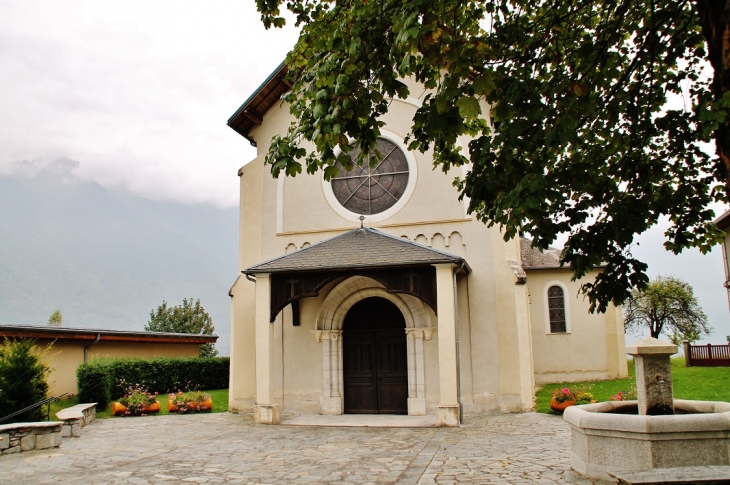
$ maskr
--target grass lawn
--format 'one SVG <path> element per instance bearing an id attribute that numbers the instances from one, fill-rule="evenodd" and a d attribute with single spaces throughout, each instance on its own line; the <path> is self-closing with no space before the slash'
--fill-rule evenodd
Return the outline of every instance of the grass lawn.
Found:
<path id="1" fill-rule="evenodd" d="M 680 399 L 719 401 L 730 402 L 730 367 L 686 367 L 684 357 L 671 358 L 672 368 L 674 397 Z M 552 393 L 555 388 L 569 387 L 575 390 L 585 390 L 592 393 L 595 399 L 601 401 L 607 401 L 620 391 L 628 391 L 635 383 L 635 371 L 632 359 L 629 359 L 629 378 L 603 381 L 596 381 L 569 383 L 557 383 L 545 384 L 536 394 L 536 411 L 543 413 L 553 413 L 549 406 Z"/>
<path id="2" fill-rule="evenodd" d="M 206 390 L 205 392 L 211 395 L 213 402 L 213 413 L 228 412 L 228 403 L 229 389 L 222 389 L 220 390 Z M 55 419 L 55 413 L 60 410 L 78 404 L 78 397 L 73 397 L 51 403 L 51 417 Z M 168 394 L 159 394 L 158 399 L 161 405 L 160 415 L 168 414 L 167 409 Z M 104 410 L 97 409 L 96 414 L 97 418 L 102 419 L 111 417 L 111 404 Z"/>

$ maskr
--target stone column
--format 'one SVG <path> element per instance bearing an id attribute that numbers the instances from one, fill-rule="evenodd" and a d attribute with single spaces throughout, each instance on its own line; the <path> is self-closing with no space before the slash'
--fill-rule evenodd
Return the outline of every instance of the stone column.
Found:
<path id="1" fill-rule="evenodd" d="M 407 343 L 408 375 L 408 415 L 416 415 L 414 416 L 426 415 L 425 380 L 423 341 L 431 339 L 433 327 L 420 327 L 418 328 L 406 328 Z"/>
<path id="2" fill-rule="evenodd" d="M 437 426 L 458 426 L 460 414 L 459 409 L 457 383 L 458 376 L 457 365 L 455 316 L 456 306 L 453 272 L 454 264 L 436 264 L 437 296 L 439 367 L 440 402 L 437 411 Z"/>
<path id="3" fill-rule="evenodd" d="M 322 343 L 323 349 L 323 355 L 322 394 L 320 399 L 321 409 L 321 414 L 330 414 L 339 415 L 344 413 L 343 390 L 343 370 L 342 337 L 342 330 L 319 330 L 313 331 L 316 341 Z"/>
<path id="4" fill-rule="evenodd" d="M 274 403 L 274 351 L 273 347 L 274 337 L 274 328 L 270 321 L 270 299 L 271 291 L 269 274 L 258 274 L 256 278 L 255 303 L 255 340 L 256 384 L 256 402 L 254 408 L 254 418 L 256 423 L 275 424 L 279 423 L 279 405 Z"/>
<path id="5" fill-rule="evenodd" d="M 626 353 L 634 357 L 636 374 L 638 409 L 640 415 L 674 415 L 671 366 L 670 356 L 678 352 L 678 346 L 649 337 L 641 341 L 626 347 Z"/>

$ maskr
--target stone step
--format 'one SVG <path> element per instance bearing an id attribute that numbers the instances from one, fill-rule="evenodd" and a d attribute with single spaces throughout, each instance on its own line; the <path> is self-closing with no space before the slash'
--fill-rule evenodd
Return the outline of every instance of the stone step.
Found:
<path id="1" fill-rule="evenodd" d="M 730 484 L 730 466 L 695 466 L 693 467 L 657 468 L 649 470 L 635 471 L 608 472 L 609 475 L 617 479 L 619 484 L 634 485 L 691 485 L 695 484 L 706 485 L 711 485 Z"/>

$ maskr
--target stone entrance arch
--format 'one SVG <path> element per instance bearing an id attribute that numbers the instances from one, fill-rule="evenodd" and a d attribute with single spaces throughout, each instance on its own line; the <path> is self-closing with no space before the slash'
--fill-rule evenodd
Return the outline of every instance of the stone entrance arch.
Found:
<path id="1" fill-rule="evenodd" d="M 405 294 L 396 294 L 388 293 L 383 285 L 375 280 L 364 276 L 353 276 L 343 281 L 333 288 L 325 299 L 317 315 L 314 333 L 316 340 L 322 344 L 323 359 L 322 392 L 320 401 L 322 414 L 344 414 L 342 343 L 342 328 L 345 316 L 355 303 L 369 297 L 378 297 L 386 299 L 396 305 L 403 314 L 406 324 L 408 368 L 408 415 L 426 415 L 423 339 L 430 340 L 434 329 L 427 309 L 418 298 Z"/>

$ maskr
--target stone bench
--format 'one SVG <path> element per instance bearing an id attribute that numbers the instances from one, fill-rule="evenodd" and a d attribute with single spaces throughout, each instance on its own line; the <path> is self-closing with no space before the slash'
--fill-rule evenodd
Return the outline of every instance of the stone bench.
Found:
<path id="1" fill-rule="evenodd" d="M 27 422 L 25 423 L 15 423 L 0 425 L 0 454 L 5 455 L 24 451 L 37 450 L 58 447 L 62 441 L 62 422 Z"/>
<path id="2" fill-rule="evenodd" d="M 611 472 L 607 473 L 612 477 L 617 479 L 619 484 L 634 485 L 691 485 L 695 484 L 708 485 L 730 484 L 730 466 L 695 466 L 692 467 L 658 468 L 647 470 L 637 471 Z"/>
<path id="3" fill-rule="evenodd" d="M 97 403 L 82 403 L 56 412 L 56 418 L 63 422 L 62 437 L 75 437 L 79 436 L 79 430 L 95 420 L 95 407 Z"/>

